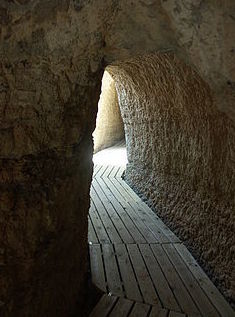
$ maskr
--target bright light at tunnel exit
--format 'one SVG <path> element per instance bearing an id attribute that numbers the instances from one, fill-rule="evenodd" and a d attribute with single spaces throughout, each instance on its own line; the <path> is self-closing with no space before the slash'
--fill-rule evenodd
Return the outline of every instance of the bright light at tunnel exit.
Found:
<path id="1" fill-rule="evenodd" d="M 97 153 L 93 156 L 93 160 L 94 164 L 99 165 L 108 165 L 121 166 L 125 166 L 127 163 L 127 156 L 126 147 L 110 147 L 112 148 L 105 149 Z"/>

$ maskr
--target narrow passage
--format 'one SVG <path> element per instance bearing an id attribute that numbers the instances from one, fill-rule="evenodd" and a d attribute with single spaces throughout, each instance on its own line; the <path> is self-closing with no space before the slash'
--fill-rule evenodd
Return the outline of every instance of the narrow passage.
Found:
<path id="1" fill-rule="evenodd" d="M 214 317 L 221 316 L 226 317 L 235 316 L 234 312 L 221 294 L 200 267 L 185 246 L 161 220 L 135 193 L 122 178 L 126 162 L 125 146 L 121 143 L 116 146 L 97 153 L 94 157 L 94 172 L 91 190 L 91 206 L 89 216 L 89 231 L 88 240 L 89 244 L 92 276 L 93 283 L 105 293 L 93 311 L 90 316 L 95 317 L 115 316 L 120 317 L 130 316 L 134 317 L 157 316 L 167 317 L 194 316 Z"/>

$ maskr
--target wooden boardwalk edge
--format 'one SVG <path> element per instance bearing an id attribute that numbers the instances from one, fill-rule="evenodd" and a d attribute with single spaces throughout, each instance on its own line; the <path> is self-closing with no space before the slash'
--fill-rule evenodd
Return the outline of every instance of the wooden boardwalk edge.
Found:
<path id="1" fill-rule="evenodd" d="M 91 204 L 88 221 L 89 228 L 88 237 L 90 256 L 92 280 L 95 285 L 105 293 L 92 312 L 90 317 L 124 317 L 128 316 L 133 317 L 191 317 L 195 316 L 212 317 L 235 317 L 235 312 L 198 264 L 185 246 L 151 209 L 137 196 L 121 177 L 125 167 L 106 165 L 95 165 L 91 193 Z"/>

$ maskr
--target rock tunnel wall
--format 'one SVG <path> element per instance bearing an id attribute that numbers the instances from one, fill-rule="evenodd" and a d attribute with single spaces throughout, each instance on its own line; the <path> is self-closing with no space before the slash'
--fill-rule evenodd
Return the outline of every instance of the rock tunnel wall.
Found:
<path id="1" fill-rule="evenodd" d="M 121 117 L 117 94 L 114 81 L 107 71 L 105 71 L 103 76 L 102 83 L 101 93 L 98 105 L 98 111 L 96 121 L 96 128 L 93 134 L 94 142 L 94 153 L 105 148 L 113 145 L 119 141 L 124 140 L 124 129 L 123 122 Z"/>
<path id="2" fill-rule="evenodd" d="M 99 50 L 102 45 L 102 41 L 89 25 L 89 15 L 87 10 L 82 10 L 82 3 L 78 7 L 67 1 L 21 1 L 17 3 L 1 1 L 0 6 L 0 154 L 0 312 L 1 317 L 9 316 L 13 317 L 70 316 L 77 306 L 81 306 L 87 281 L 88 262 L 87 239 L 87 216 L 89 205 L 89 191 L 92 173 L 92 157 L 93 147 L 91 135 L 95 125 L 96 107 L 98 103 L 102 75 Z"/>
<path id="3" fill-rule="evenodd" d="M 235 4 L 233 0 L 222 1 L 166 0 L 139 0 L 133 1 L 119 0 L 0 0 L 0 232 L 0 316 L 41 316 L 67 316 L 75 307 L 77 299 L 82 297 L 82 291 L 87 270 L 86 255 L 87 215 L 89 203 L 89 189 L 92 171 L 92 135 L 100 90 L 101 74 L 105 66 L 116 60 L 125 59 L 135 55 L 158 51 L 172 51 L 198 70 L 203 78 L 210 86 L 217 106 L 234 118 L 234 24 Z"/>
<path id="4" fill-rule="evenodd" d="M 127 146 L 128 162 L 125 179 L 136 191 L 148 198 L 157 212 L 194 251 L 196 255 L 221 286 L 227 296 L 234 299 L 234 286 L 233 282 L 234 266 L 234 247 L 235 217 L 234 213 L 235 199 L 234 195 L 235 181 L 234 167 L 235 151 L 235 126 L 227 116 L 219 112 L 214 104 L 209 87 L 194 70 L 172 54 L 159 54 L 144 56 L 112 65 L 107 69 L 114 79 L 116 84 L 125 130 Z"/>

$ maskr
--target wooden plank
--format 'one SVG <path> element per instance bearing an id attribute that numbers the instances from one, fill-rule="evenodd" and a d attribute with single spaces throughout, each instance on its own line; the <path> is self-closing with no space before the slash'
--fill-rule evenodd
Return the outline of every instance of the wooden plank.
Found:
<path id="1" fill-rule="evenodd" d="M 108 178 L 114 167 L 113 165 L 108 165 L 108 166 L 105 172 L 103 173 L 102 178 Z"/>
<path id="2" fill-rule="evenodd" d="M 174 294 L 169 286 L 169 285 L 154 255 L 151 250 L 149 245 L 143 244 L 145 245 L 139 245 L 140 250 L 146 264 L 149 272 L 163 306 L 163 307 L 180 312 L 181 310 L 174 296 Z"/>
<path id="3" fill-rule="evenodd" d="M 122 205 L 126 208 L 126 206 L 130 206 L 132 210 L 133 213 L 135 213 L 148 229 L 147 230 L 151 232 L 151 236 L 152 234 L 155 238 L 155 241 L 147 241 L 150 243 L 156 242 L 163 243 L 168 243 L 171 241 L 166 234 L 163 233 L 162 229 L 158 224 L 158 223 L 154 218 L 154 222 L 153 220 L 150 216 L 150 212 L 153 213 L 151 209 L 148 213 L 141 207 L 132 199 L 128 197 L 127 196 L 122 186 L 123 183 L 119 183 L 118 181 L 114 179 L 110 179 L 110 180 L 113 184 L 113 185 L 119 193 L 120 194 L 119 198 Z"/>
<path id="4" fill-rule="evenodd" d="M 125 166 L 120 166 L 118 171 L 116 175 L 115 176 L 116 179 L 122 179 L 123 174 L 126 168 Z"/>
<path id="5" fill-rule="evenodd" d="M 135 303 L 135 304 L 129 316 L 130 317 L 147 317 L 150 310 L 151 306 L 147 305 L 148 304 L 139 303 Z"/>
<path id="6" fill-rule="evenodd" d="M 190 253 L 186 247 L 182 244 L 176 244 L 175 247 L 177 251 L 188 267 L 189 269 L 197 280 L 200 286 L 204 291 L 207 295 L 222 317 L 223 316 L 229 316 L 234 317 L 235 313 L 229 304 L 224 298 L 222 295 L 199 265 Z"/>
<path id="7" fill-rule="evenodd" d="M 124 189 L 126 193 L 129 198 L 134 200 L 136 203 L 137 201 L 137 203 L 142 201 L 140 197 L 135 193 L 125 180 L 121 177 L 120 178 L 120 174 L 124 172 L 121 168 L 121 172 L 120 169 L 116 175 L 115 179 L 121 184 Z"/>
<path id="8" fill-rule="evenodd" d="M 134 198 L 128 193 L 132 192 L 136 195 L 133 191 L 125 181 L 121 179 L 117 179 L 116 177 L 111 178 L 110 176 L 110 180 L 114 183 L 113 184 L 117 189 L 122 196 L 126 203 L 130 201 L 130 200 L 136 202 Z M 126 187 L 128 187 L 128 191 L 126 191 Z M 137 196 L 139 200 L 141 199 Z"/>
<path id="9" fill-rule="evenodd" d="M 97 165 L 93 163 L 93 171 L 92 176 L 94 177 L 97 171 Z"/>
<path id="10" fill-rule="evenodd" d="M 130 187 L 122 178 L 118 177 L 116 177 L 116 180 L 121 184 L 127 195 L 127 198 L 129 195 L 129 199 L 133 200 L 134 202 L 138 204 L 140 208 L 144 210 L 150 217 L 157 221 L 158 226 L 160 227 L 162 231 L 170 240 L 170 241 L 176 243 L 181 241 L 176 236 L 162 221 L 151 209 L 151 208 L 146 205 L 141 199 Z"/>
<path id="11" fill-rule="evenodd" d="M 148 207 L 145 203 L 141 201 L 140 206 L 149 217 L 157 226 L 162 232 L 169 240 L 172 243 L 179 243 L 181 242 L 179 238 L 171 231 L 157 215 L 156 213 L 152 211 L 150 207 Z"/>
<path id="12" fill-rule="evenodd" d="M 173 291 L 176 298 L 183 312 L 190 314 L 200 315 L 198 310 L 191 297 L 187 291 L 183 283 L 177 273 L 175 269 L 168 258 L 161 245 L 157 244 L 153 245 L 151 245 L 151 248 L 168 282 L 168 283 Z"/>
<path id="13" fill-rule="evenodd" d="M 102 297 L 92 312 L 89 317 L 104 317 L 108 316 L 108 315 L 114 306 L 117 300 L 117 297 L 113 296 L 109 296 L 105 294 Z"/>
<path id="14" fill-rule="evenodd" d="M 112 245 L 110 244 L 105 244 L 101 247 L 103 248 L 103 252 L 104 262 L 107 280 L 108 289 L 112 294 L 117 295 L 124 296 L 124 294 L 120 277 L 118 269 L 117 260 L 116 262 L 115 252 Z"/>
<path id="15" fill-rule="evenodd" d="M 167 317 L 168 313 L 167 309 L 160 308 L 156 306 L 153 306 L 150 314 L 149 317 Z"/>
<path id="16" fill-rule="evenodd" d="M 101 246 L 99 245 L 91 245 L 89 246 L 90 256 L 90 262 L 91 268 L 92 282 L 101 290 L 106 292 L 106 284 L 104 270 L 104 266 L 101 251 Z"/>
<path id="17" fill-rule="evenodd" d="M 130 256 L 133 267 L 136 274 L 140 289 L 144 299 L 145 303 L 161 306 L 160 301 L 154 287 L 142 257 L 137 245 L 133 244 L 131 245 L 127 245 L 128 252 Z"/>
<path id="18" fill-rule="evenodd" d="M 93 186 L 94 186 L 93 184 L 91 191 L 92 199 L 94 203 L 96 210 L 100 217 L 105 228 L 107 233 L 108 233 L 109 238 L 112 242 L 113 243 L 121 243 L 122 241 L 115 227 L 106 210 L 106 209 L 102 203 Z"/>
<path id="19" fill-rule="evenodd" d="M 109 174 L 109 178 L 111 178 L 111 179 L 116 177 L 116 175 L 120 167 L 118 166 L 114 166 L 111 173 Z"/>
<path id="20" fill-rule="evenodd" d="M 95 173 L 93 173 L 93 178 L 97 176 L 97 175 L 103 167 L 102 165 L 98 164 L 95 165 L 96 167 Z"/>
<path id="21" fill-rule="evenodd" d="M 107 212 L 110 218 L 112 219 L 113 223 L 122 239 L 125 243 L 134 243 L 134 239 L 133 238 L 127 229 L 122 220 L 120 216 L 116 211 L 111 203 L 108 199 L 100 186 L 100 185 L 95 179 L 93 182 L 94 189 L 104 205 Z"/>
<path id="22" fill-rule="evenodd" d="M 120 297 L 114 308 L 109 316 L 110 317 L 126 317 L 130 311 L 134 303 L 131 301 L 127 299 L 121 298 Z"/>
<path id="23" fill-rule="evenodd" d="M 153 243 L 158 242 L 157 238 L 154 235 L 149 229 L 146 225 L 141 219 L 138 213 L 137 213 L 132 209 L 130 205 L 125 202 L 120 194 L 109 179 L 105 178 L 104 181 L 106 185 L 106 189 L 105 190 L 106 192 L 111 194 L 117 201 L 126 212 L 129 216 L 134 222 L 135 225 L 144 237 L 147 242 L 149 243 Z"/>
<path id="24" fill-rule="evenodd" d="M 173 245 L 164 245 L 163 248 L 166 252 L 168 256 L 173 264 L 187 289 L 197 306 L 202 315 L 208 317 L 219 317 L 218 313 L 214 307 L 210 302 L 208 298 L 201 288 L 192 274 L 176 250 Z"/>
<path id="25" fill-rule="evenodd" d="M 116 198 L 115 197 L 113 193 L 107 188 L 107 184 L 100 178 L 98 179 L 97 179 L 105 194 L 108 200 L 113 206 L 115 209 L 115 210 L 122 220 L 129 232 L 133 238 L 135 242 L 139 243 L 143 243 L 147 241 L 145 239 L 143 236 L 139 231 L 135 224 L 128 214 L 123 208 Z M 104 201 L 105 205 L 106 207 L 106 201 Z"/>
<path id="26" fill-rule="evenodd" d="M 94 165 L 93 177 L 93 179 L 102 167 L 101 165 Z"/>
<path id="27" fill-rule="evenodd" d="M 88 217 L 88 242 L 91 243 L 98 243 L 98 241 L 93 225 L 91 220 L 89 216 Z"/>
<path id="28" fill-rule="evenodd" d="M 102 177 L 103 173 L 105 172 L 108 167 L 108 165 L 102 165 L 101 169 L 99 171 L 96 175 L 95 177 Z"/>
<path id="29" fill-rule="evenodd" d="M 159 239 L 161 242 L 166 243 L 169 241 L 173 243 L 175 243 L 180 242 L 179 238 L 165 225 L 162 221 L 137 195 L 129 186 L 124 180 L 120 179 L 116 179 L 116 180 L 122 187 L 122 193 L 127 202 L 135 208 L 149 224 L 154 224 L 154 227 L 150 228 L 154 232 L 158 233 Z"/>
<path id="30" fill-rule="evenodd" d="M 96 203 L 99 207 L 103 206 L 102 211 L 98 213 L 93 202 L 90 210 L 89 227 L 89 241 L 94 242 L 110 243 L 109 235 L 112 230 L 120 239 L 110 241 L 115 242 L 115 247 L 118 257 L 118 264 L 117 264 L 115 255 L 112 254 L 113 260 L 105 260 L 113 264 L 108 267 L 110 277 L 114 268 L 115 281 L 112 284 L 113 288 L 119 288 L 123 292 L 122 279 L 124 286 L 124 290 L 129 289 L 128 293 L 132 291 L 131 286 L 136 279 L 136 275 L 142 293 L 144 283 L 140 281 L 146 273 L 151 275 L 147 277 L 154 285 L 157 290 L 164 307 L 171 309 L 170 317 L 186 316 L 179 312 L 179 305 L 188 316 L 200 316 L 199 309 L 203 316 L 235 316 L 235 313 L 213 284 L 198 265 L 186 248 L 180 244 L 173 246 L 168 242 L 179 242 L 179 240 L 152 211 L 129 187 L 121 178 L 121 171 L 125 169 L 124 167 L 102 166 L 95 165 L 94 170 L 95 175 L 98 175 L 94 194 Z M 140 260 L 136 260 L 136 266 L 145 266 L 145 272 L 142 276 L 136 273 L 142 270 L 135 267 L 132 256 L 130 261 L 128 254 L 125 247 L 122 243 L 124 235 L 131 237 L 132 244 L 134 240 L 132 238 L 133 234 L 132 228 L 136 229 L 137 235 L 142 237 L 143 243 L 151 241 L 148 237 L 149 233 L 158 239 L 153 242 L 159 241 L 164 244 L 162 248 L 159 244 L 151 245 L 151 250 L 149 246 L 140 245 L 141 254 L 137 248 L 137 253 L 140 253 Z M 101 249 L 99 245 L 90 245 L 90 250 L 91 258 L 99 257 L 99 260 L 94 260 L 92 265 L 98 266 L 97 262 L 102 263 L 103 269 L 103 277 L 97 283 L 103 284 L 103 286 L 106 290 L 104 266 L 102 259 Z M 170 290 L 171 296 L 173 296 L 175 303 L 179 302 L 178 308 L 169 306 L 169 298 L 166 298 L 167 288 Z M 152 312 L 165 314 L 164 309 L 159 310 L 158 308 L 154 307 L 149 314 L 153 317 Z M 120 226 L 125 234 L 121 234 L 116 223 L 116 219 L 119 219 Z M 108 248 L 109 252 L 103 251 L 109 254 L 113 252 L 113 246 L 109 244 Z M 135 249 L 135 245 L 128 245 L 128 251 L 131 257 L 130 247 Z M 137 285 L 137 297 L 141 295 Z M 96 268 L 92 268 L 93 272 L 99 270 Z M 143 237 L 147 234 L 147 240 Z M 118 273 L 120 268 L 121 277 Z M 147 228 L 145 233 L 143 227 Z M 161 239 L 166 236 L 166 240 Z M 155 253 L 154 249 L 159 249 Z M 130 230 L 129 225 L 133 226 Z M 132 263 L 134 267 L 135 272 L 133 270 Z"/>
<path id="31" fill-rule="evenodd" d="M 92 201 L 91 200 L 91 205 L 89 214 L 95 230 L 97 236 L 100 243 L 110 243 L 110 240 L 104 227 L 102 221 L 101 221 L 99 216 L 96 211 L 95 207 Z"/>
<path id="32" fill-rule="evenodd" d="M 168 238 L 162 231 L 158 226 L 156 221 L 153 222 L 151 217 L 150 217 L 148 213 L 145 212 L 143 208 L 139 208 L 141 207 L 132 199 L 128 198 L 122 186 L 123 182 L 121 183 L 114 179 L 110 179 L 113 185 L 112 190 L 116 189 L 115 195 L 119 198 L 121 203 L 123 207 L 127 209 L 129 207 L 131 208 L 133 213 L 138 216 L 139 220 L 142 221 L 147 228 L 148 232 L 149 232 L 155 237 L 155 241 L 151 240 L 152 241 L 148 241 L 149 243 L 158 242 L 162 242 L 162 243 L 171 241 Z"/>
<path id="33" fill-rule="evenodd" d="M 129 299 L 136 301 L 142 301 L 142 297 L 139 290 L 138 285 L 129 257 L 126 248 L 126 247 L 127 246 L 118 244 L 114 246 L 117 256 L 119 266 L 126 296 Z"/>

